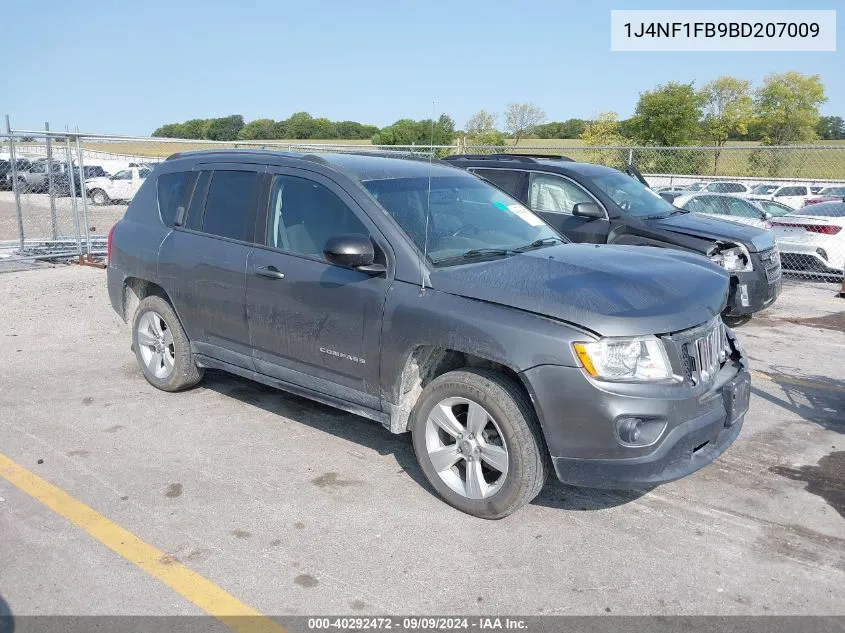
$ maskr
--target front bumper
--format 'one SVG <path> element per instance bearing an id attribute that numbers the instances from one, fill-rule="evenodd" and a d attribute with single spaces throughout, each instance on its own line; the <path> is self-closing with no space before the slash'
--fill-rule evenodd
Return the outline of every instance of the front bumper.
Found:
<path id="1" fill-rule="evenodd" d="M 524 375 L 537 409 L 558 479 L 564 483 L 586 487 L 619 489 L 655 485 L 684 477 L 712 462 L 724 452 L 739 435 L 747 408 L 747 400 L 729 415 L 729 409 L 735 405 L 727 401 L 739 384 L 748 390 L 750 378 L 746 359 L 741 358 L 725 363 L 709 387 L 694 387 L 687 384 L 614 384 L 595 381 L 579 368 L 544 365 L 525 371 Z M 665 421 L 665 428 L 656 440 L 647 446 L 634 446 L 623 443 L 617 432 L 617 422 L 622 416 Z"/>
<path id="2" fill-rule="evenodd" d="M 766 271 L 758 253 L 751 253 L 754 270 L 746 272 L 731 273 L 731 282 L 728 299 L 724 315 L 733 317 L 751 314 L 763 310 L 775 302 L 782 289 L 782 278 L 779 265 L 776 273 L 769 275 Z"/>

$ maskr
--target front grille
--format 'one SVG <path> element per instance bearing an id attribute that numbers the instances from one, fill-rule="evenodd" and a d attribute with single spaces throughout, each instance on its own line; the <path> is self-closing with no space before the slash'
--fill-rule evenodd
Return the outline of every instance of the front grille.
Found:
<path id="1" fill-rule="evenodd" d="M 759 254 L 769 283 L 775 283 L 781 276 L 781 258 L 777 246 L 773 246 L 773 247 L 760 252 Z"/>
<path id="2" fill-rule="evenodd" d="M 680 358 L 686 378 L 694 385 L 710 383 L 726 361 L 728 354 L 728 345 L 726 329 L 721 317 L 717 317 L 706 325 L 673 335 L 672 339 L 677 345 Z"/>

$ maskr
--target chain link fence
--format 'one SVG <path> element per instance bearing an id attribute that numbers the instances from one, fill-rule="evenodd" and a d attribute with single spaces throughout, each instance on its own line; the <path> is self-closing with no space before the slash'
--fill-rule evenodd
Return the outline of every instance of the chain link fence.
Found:
<path id="1" fill-rule="evenodd" d="M 721 218 L 751 224 L 773 231 L 779 245 L 784 272 L 804 280 L 841 280 L 845 266 L 845 219 L 840 215 L 816 215 L 813 201 L 845 197 L 845 174 L 845 146 L 752 147 L 731 145 L 723 147 L 591 147 L 572 143 L 566 146 L 532 145 L 530 140 L 518 146 L 474 146 L 462 140 L 450 146 L 379 146 L 351 143 L 324 144 L 276 141 L 209 141 L 117 136 L 41 131 L 9 131 L 0 137 L 0 258 L 42 258 L 74 255 L 86 260 L 104 254 L 107 231 L 119 219 L 151 168 L 174 153 L 208 149 L 259 149 L 292 152 L 379 152 L 397 156 L 440 157 L 452 154 L 519 154 L 540 157 L 565 157 L 576 161 L 600 164 L 622 170 L 633 164 L 655 190 L 679 190 L 691 187 L 701 190 L 700 195 L 745 187 L 737 196 L 767 195 L 773 204 L 766 207 L 774 211 L 782 207 L 783 217 L 734 217 L 726 206 Z"/>

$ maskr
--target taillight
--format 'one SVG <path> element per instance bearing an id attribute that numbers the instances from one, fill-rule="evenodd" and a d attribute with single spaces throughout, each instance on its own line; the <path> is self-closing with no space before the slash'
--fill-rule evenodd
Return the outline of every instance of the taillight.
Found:
<path id="1" fill-rule="evenodd" d="M 836 235 L 841 231 L 841 227 L 836 225 L 806 225 L 804 228 L 808 231 L 828 235 Z"/>
<path id="2" fill-rule="evenodd" d="M 836 235 L 841 231 L 842 227 L 835 225 L 827 224 L 823 225 L 815 224 L 804 224 L 781 222 L 771 222 L 772 226 L 802 228 L 809 232 L 830 235 Z"/>
<path id="3" fill-rule="evenodd" d="M 827 201 L 824 199 L 806 199 L 804 203 L 803 207 L 809 206 L 814 204 L 818 204 Z"/>
<path id="4" fill-rule="evenodd" d="M 767 221 L 765 221 L 763 227 L 766 230 L 770 230 L 772 227 L 773 226 L 771 222 Z"/>
<path id="5" fill-rule="evenodd" d="M 110 261 L 111 259 L 112 249 L 113 237 L 114 231 L 116 227 L 116 224 L 111 227 L 109 231 L 107 239 L 107 260 Z"/>

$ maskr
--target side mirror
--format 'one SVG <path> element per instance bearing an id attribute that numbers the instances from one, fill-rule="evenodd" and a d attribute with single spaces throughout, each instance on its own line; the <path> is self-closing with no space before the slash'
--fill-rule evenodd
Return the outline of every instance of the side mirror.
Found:
<path id="1" fill-rule="evenodd" d="M 386 270 L 384 266 L 374 262 L 375 258 L 374 246 L 369 236 L 358 234 L 345 234 L 330 238 L 326 241 L 323 252 L 324 256 L 330 263 L 355 269 L 373 275 L 381 274 Z"/>
<path id="2" fill-rule="evenodd" d="M 604 211 L 596 203 L 588 202 L 576 203 L 572 209 L 572 214 L 576 216 L 595 219 L 603 219 L 605 216 Z"/>

